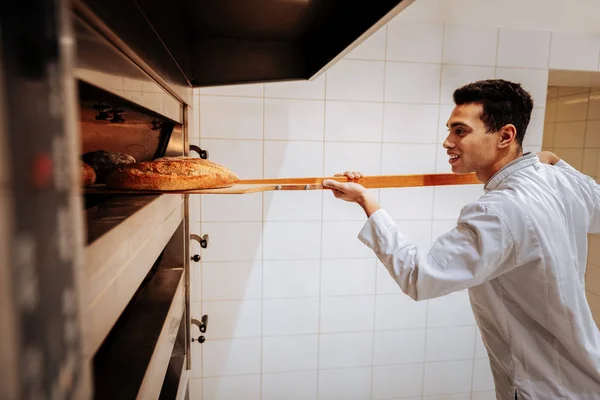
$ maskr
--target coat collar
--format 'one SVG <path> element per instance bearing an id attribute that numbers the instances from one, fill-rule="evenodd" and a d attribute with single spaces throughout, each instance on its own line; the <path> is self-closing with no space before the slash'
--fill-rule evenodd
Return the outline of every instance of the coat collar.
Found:
<path id="1" fill-rule="evenodd" d="M 527 153 L 522 156 L 512 161 L 506 165 L 493 175 L 485 184 L 484 189 L 487 192 L 493 190 L 507 177 L 513 173 L 523 168 L 533 165 L 539 161 L 537 155 L 534 153 Z"/>

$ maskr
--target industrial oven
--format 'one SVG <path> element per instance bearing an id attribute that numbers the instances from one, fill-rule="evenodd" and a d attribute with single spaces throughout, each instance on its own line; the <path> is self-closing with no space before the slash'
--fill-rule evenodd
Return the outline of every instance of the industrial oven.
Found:
<path id="1" fill-rule="evenodd" d="M 320 74 L 414 0 L 386 0 L 370 3 L 330 0 L 299 2 L 250 0 L 242 2 L 234 0 L 208 1 L 178 0 L 168 3 L 155 0 L 36 0 L 28 2 L 0 2 L 0 333 L 0 399 L 188 399 L 191 367 L 190 346 L 201 345 L 203 337 L 193 340 L 190 330 L 206 332 L 208 318 L 190 319 L 190 270 L 201 256 L 190 252 L 190 242 L 196 240 L 205 248 L 207 238 L 191 232 L 188 196 L 183 194 L 135 195 L 88 193 L 81 187 L 79 161 L 83 153 L 100 150 L 129 154 L 141 162 L 165 156 L 208 156 L 207 151 L 189 144 L 190 127 L 199 110 L 192 110 L 192 88 L 202 86 L 307 79 Z"/>
<path id="2" fill-rule="evenodd" d="M 34 339 L 22 345 L 33 354 L 13 353 L 15 365 L 31 372 L 28 379 L 39 384 L 21 387 L 22 398 L 62 398 L 69 394 L 74 398 L 117 399 L 187 399 L 191 364 L 190 353 L 190 237 L 188 196 L 179 194 L 141 195 L 86 194 L 85 189 L 73 184 L 77 178 L 58 163 L 57 157 L 75 164 L 83 153 L 99 150 L 129 154 L 139 161 L 146 161 L 165 156 L 185 156 L 189 154 L 188 119 L 192 88 L 170 82 L 150 67 L 83 3 L 75 3 L 41 11 L 40 18 L 52 16 L 52 11 L 69 22 L 56 36 L 57 50 L 64 52 L 62 82 L 66 95 L 58 102 L 49 106 L 71 110 L 72 135 L 70 144 L 60 134 L 52 140 L 47 158 L 42 157 L 38 180 L 43 180 L 45 167 L 54 180 L 65 180 L 64 186 L 75 187 L 66 197 L 71 209 L 56 217 L 59 225 L 79 222 L 83 227 L 77 239 L 73 234 L 57 231 L 59 252 L 72 255 L 76 269 L 71 277 L 79 295 L 75 302 L 73 288 L 65 289 L 60 273 L 25 277 L 31 281 L 43 280 L 54 287 L 57 302 L 40 311 L 49 321 L 40 333 L 57 350 L 54 359 L 42 359 L 35 351 Z M 77 326 L 53 326 L 52 319 L 66 304 L 80 319 Z M 6 385 L 1 398 L 15 398 Z M 32 38 L 43 40 L 45 32 L 33 31 Z M 38 247 L 33 238 L 22 246 Z M 77 388 L 70 386 L 74 381 L 85 382 Z M 20 257 L 34 257 L 25 249 Z M 3 380 L 9 366 L 3 363 Z M 74 221 L 68 213 L 78 213 Z M 18 292 L 21 288 L 12 286 L 12 292 Z"/>
<path id="3" fill-rule="evenodd" d="M 118 195 L 84 194 L 83 204 L 86 229 L 82 285 L 83 361 L 90 361 L 94 399 L 116 399 L 147 398 L 182 399 L 187 397 L 190 365 L 190 334 L 189 301 L 190 273 L 188 199 L 186 195 Z M 146 161 L 165 156 L 183 156 L 189 153 L 188 131 L 189 99 L 183 97 L 167 82 L 153 79 L 153 71 L 127 54 L 127 45 L 123 43 L 84 5 L 78 5 L 73 12 L 73 25 L 76 42 L 76 65 L 74 70 L 77 83 L 81 153 L 102 150 L 129 154 L 139 161 Z"/>

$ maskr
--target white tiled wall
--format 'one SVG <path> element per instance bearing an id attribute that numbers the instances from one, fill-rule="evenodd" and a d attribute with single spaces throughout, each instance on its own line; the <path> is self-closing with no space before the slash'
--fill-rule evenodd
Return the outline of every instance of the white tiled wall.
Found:
<path id="1" fill-rule="evenodd" d="M 210 236 L 209 247 L 203 251 L 202 265 L 194 271 L 193 317 L 210 314 L 205 344 L 194 343 L 193 399 L 492 399 L 494 390 L 486 354 L 469 305 L 466 291 L 425 302 L 415 302 L 403 294 L 374 256 L 355 237 L 366 219 L 358 206 L 338 201 L 329 192 L 273 193 L 194 199 L 201 211 L 195 213 L 195 229 Z M 195 95 L 200 116 L 200 133 L 192 140 L 210 152 L 211 159 L 226 165 L 243 178 L 304 176 L 325 176 L 351 169 L 370 174 L 445 172 L 450 170 L 441 144 L 446 135 L 445 122 L 452 108 L 452 91 L 459 85 L 480 79 L 499 77 L 522 82 L 535 98 L 535 111 L 525 141 L 525 151 L 538 151 L 542 144 L 548 74 L 550 61 L 566 63 L 564 56 L 578 50 L 597 61 L 600 51 L 584 36 L 558 36 L 550 33 L 403 20 L 402 14 L 315 81 L 260 84 L 202 89 Z M 454 225 L 461 207 L 482 194 L 482 185 L 430 188 L 388 189 L 374 192 L 408 237 L 425 247 Z"/>
<path id="2" fill-rule="evenodd" d="M 555 152 L 560 157 L 583 173 L 600 181 L 600 89 L 591 87 L 549 86 L 543 141 L 543 149 Z M 600 252 L 596 249 L 600 248 L 600 235 L 593 234 L 588 235 L 589 245 L 588 263 L 586 273 L 586 290 L 589 303 L 596 322 L 600 326 Z"/>

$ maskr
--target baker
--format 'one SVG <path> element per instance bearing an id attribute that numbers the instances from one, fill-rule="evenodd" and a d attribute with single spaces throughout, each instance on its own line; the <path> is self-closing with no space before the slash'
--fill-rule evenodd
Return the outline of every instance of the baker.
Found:
<path id="1" fill-rule="evenodd" d="M 472 308 L 488 354 L 498 399 L 600 399 L 600 335 L 585 297 L 585 274 L 588 248 L 587 233 L 600 233 L 600 188 L 594 180 L 582 174 L 552 153 L 523 154 L 522 145 L 533 107 L 532 96 L 518 84 L 502 80 L 483 80 L 460 87 L 453 94 L 455 106 L 447 122 L 449 133 L 443 144 L 454 173 L 474 173 L 484 185 L 484 195 L 461 210 L 456 226 L 436 240 L 427 253 L 406 237 L 369 191 L 357 183 L 328 180 L 322 183 L 338 198 L 359 204 L 369 218 L 357 237 L 371 248 L 403 291 L 414 300 L 426 300 L 468 289 Z M 351 180 L 361 177 L 361 173 L 345 172 Z"/>

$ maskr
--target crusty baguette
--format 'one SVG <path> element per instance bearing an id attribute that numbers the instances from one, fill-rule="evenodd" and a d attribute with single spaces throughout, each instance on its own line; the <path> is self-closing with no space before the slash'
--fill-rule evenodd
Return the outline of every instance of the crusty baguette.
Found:
<path id="1" fill-rule="evenodd" d="M 119 189 L 142 190 L 158 190 L 165 191 L 220 188 L 230 187 L 239 181 L 238 176 L 227 168 L 219 164 L 203 159 L 180 157 L 166 157 L 147 162 L 142 162 L 119 167 L 107 177 L 106 184 L 110 187 Z"/>
<path id="2" fill-rule="evenodd" d="M 81 185 L 84 186 L 88 186 L 93 185 L 96 181 L 96 174 L 94 170 L 91 166 L 86 163 L 82 161 L 80 161 L 81 181 Z"/>

